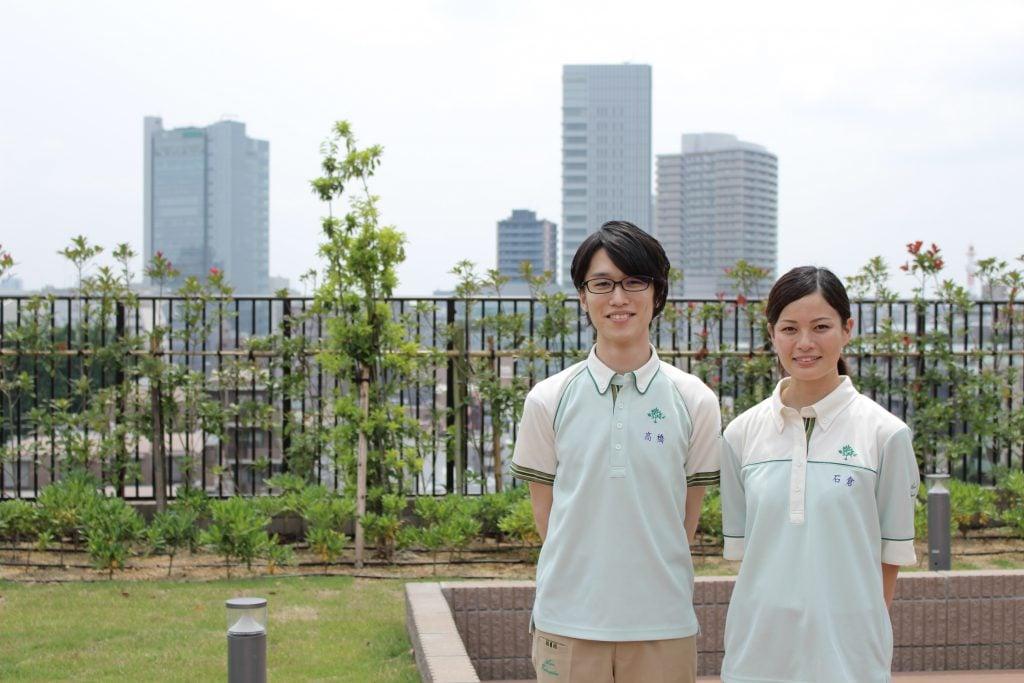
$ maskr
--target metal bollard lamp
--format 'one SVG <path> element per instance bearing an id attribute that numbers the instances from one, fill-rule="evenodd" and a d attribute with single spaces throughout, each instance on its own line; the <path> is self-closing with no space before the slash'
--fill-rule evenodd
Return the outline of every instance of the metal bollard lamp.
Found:
<path id="1" fill-rule="evenodd" d="M 926 474 L 926 479 L 929 485 L 927 496 L 927 514 L 929 558 L 929 569 L 933 571 L 951 570 L 951 533 L 950 529 L 951 515 L 950 494 L 943 482 L 950 478 L 947 473 Z"/>
<path id="2" fill-rule="evenodd" d="M 228 683 L 266 683 L 267 677 L 266 648 L 267 602 L 265 598 L 234 598 L 226 601 L 228 654 Z"/>

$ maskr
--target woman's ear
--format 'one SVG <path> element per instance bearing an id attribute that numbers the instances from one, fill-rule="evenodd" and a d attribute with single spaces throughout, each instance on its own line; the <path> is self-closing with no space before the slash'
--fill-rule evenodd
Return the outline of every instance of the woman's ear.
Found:
<path id="1" fill-rule="evenodd" d="M 580 304 L 584 312 L 586 312 L 587 308 L 586 289 L 581 287 L 578 291 L 578 296 Z"/>

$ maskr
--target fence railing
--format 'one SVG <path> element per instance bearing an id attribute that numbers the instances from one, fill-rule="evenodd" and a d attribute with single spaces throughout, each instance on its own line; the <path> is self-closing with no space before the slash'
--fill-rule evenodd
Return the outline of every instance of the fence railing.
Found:
<path id="1" fill-rule="evenodd" d="M 129 499 L 153 499 L 153 434 L 163 446 L 171 495 L 183 486 L 197 486 L 216 496 L 265 492 L 265 480 L 304 459 L 317 481 L 337 489 L 343 480 L 330 434 L 343 420 L 334 411 L 332 396 L 338 386 L 315 355 L 326 329 L 310 298 L 237 297 L 196 300 L 173 296 L 140 296 L 125 302 L 83 297 L 4 296 L 0 306 L 0 497 L 32 497 L 76 461 L 107 481 L 111 492 Z M 1024 437 L 1024 322 L 1011 301 L 977 301 L 965 306 L 939 301 L 854 302 L 855 336 L 846 356 L 854 382 L 862 391 L 914 427 L 924 470 L 946 467 L 961 478 L 987 482 L 997 467 L 1020 468 Z M 553 304 L 529 298 L 490 297 L 456 298 L 393 298 L 392 313 L 429 359 L 427 370 L 407 379 L 393 398 L 427 433 L 421 468 L 408 474 L 411 493 L 481 492 L 512 483 L 506 471 L 514 444 L 518 408 L 492 419 L 495 386 L 512 391 L 514 405 L 533 383 L 584 358 L 594 335 L 575 299 Z M 700 377 L 720 395 L 725 421 L 769 395 L 778 376 L 757 301 L 672 300 L 652 328 L 652 339 L 662 359 Z M 484 382 L 476 367 L 486 367 L 496 381 Z M 155 431 L 157 404 L 163 424 Z M 542 352 L 523 354 L 524 344 Z"/>

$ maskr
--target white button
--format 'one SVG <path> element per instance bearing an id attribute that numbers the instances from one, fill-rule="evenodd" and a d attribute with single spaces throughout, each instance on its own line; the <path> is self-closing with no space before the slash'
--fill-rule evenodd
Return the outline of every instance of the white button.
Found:
<path id="1" fill-rule="evenodd" d="M 799 486 L 798 485 L 795 489 L 796 492 L 799 493 L 801 492 L 801 487 Z"/>
<path id="2" fill-rule="evenodd" d="M 617 450 L 621 450 L 622 447 L 621 444 L 615 444 L 615 449 Z"/>
<path id="3" fill-rule="evenodd" d="M 617 428 L 621 429 L 623 427 L 623 423 L 619 422 L 618 424 L 617 422 Z"/>

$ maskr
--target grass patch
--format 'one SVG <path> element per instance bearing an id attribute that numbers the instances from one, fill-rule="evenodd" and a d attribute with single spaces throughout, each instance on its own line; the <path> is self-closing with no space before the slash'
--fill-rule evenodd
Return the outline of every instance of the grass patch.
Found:
<path id="1" fill-rule="evenodd" d="M 213 581 L 208 583 L 156 582 L 127 582 L 27 585 L 0 581 L 0 680 L 138 680 L 171 681 L 226 680 L 226 599 L 242 595 L 267 597 L 269 606 L 268 665 L 271 680 L 371 681 L 413 683 L 419 680 L 404 627 L 404 581 L 374 581 L 340 577 L 302 577 Z"/>

